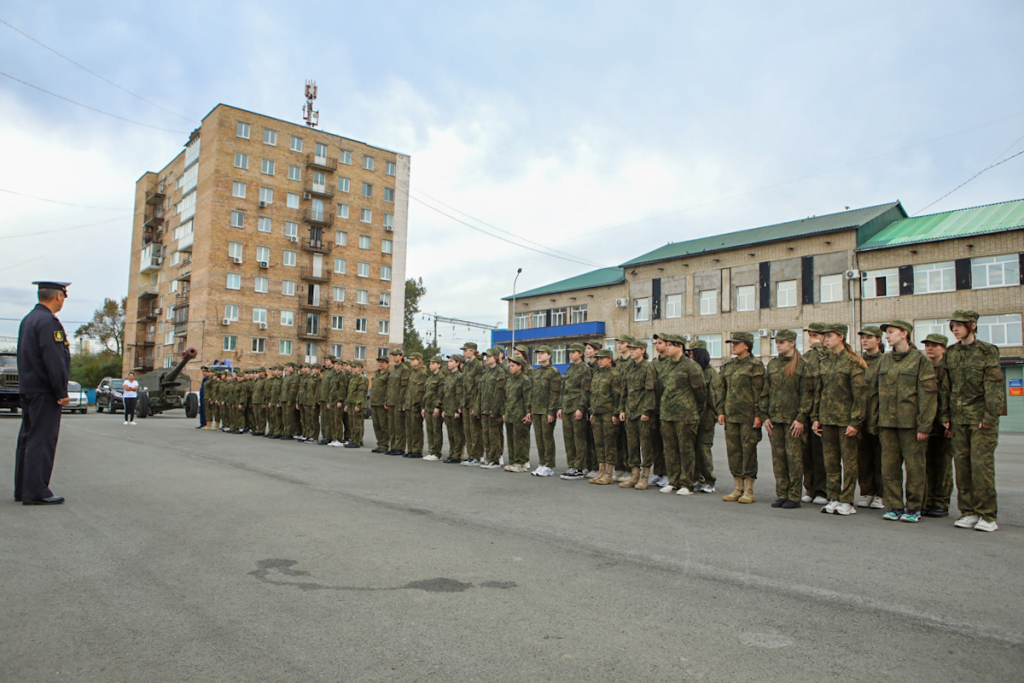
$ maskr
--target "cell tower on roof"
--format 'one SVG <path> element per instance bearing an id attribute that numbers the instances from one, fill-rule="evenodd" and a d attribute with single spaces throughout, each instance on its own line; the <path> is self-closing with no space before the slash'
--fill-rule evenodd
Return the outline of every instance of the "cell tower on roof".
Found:
<path id="1" fill-rule="evenodd" d="M 315 81 L 307 80 L 305 87 L 306 104 L 303 107 L 303 117 L 308 127 L 312 128 L 317 126 L 319 121 L 319 110 L 313 110 L 313 103 L 317 97 L 317 86 Z"/>

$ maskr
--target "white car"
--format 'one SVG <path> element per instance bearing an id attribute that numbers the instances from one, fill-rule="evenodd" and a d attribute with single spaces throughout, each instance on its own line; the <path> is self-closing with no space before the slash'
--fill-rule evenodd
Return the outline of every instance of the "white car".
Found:
<path id="1" fill-rule="evenodd" d="M 79 383 L 71 381 L 68 384 L 68 389 L 69 405 L 62 408 L 62 412 L 77 412 L 83 414 L 88 413 L 88 394 L 84 391 Z"/>

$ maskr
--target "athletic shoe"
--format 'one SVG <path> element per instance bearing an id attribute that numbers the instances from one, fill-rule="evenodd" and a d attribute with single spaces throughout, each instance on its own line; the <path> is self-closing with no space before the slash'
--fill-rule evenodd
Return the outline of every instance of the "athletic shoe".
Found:
<path id="1" fill-rule="evenodd" d="M 973 529 L 981 520 L 979 516 L 975 515 L 963 515 L 954 523 L 954 527 L 966 529 Z"/>
<path id="2" fill-rule="evenodd" d="M 332 440 L 328 445 L 332 447 L 340 447 L 345 445 L 341 442 L 337 440 Z"/>
<path id="3" fill-rule="evenodd" d="M 137 426 L 137 422 L 134 420 L 133 419 L 130 423 L 131 425 L 136 426 Z"/>
<path id="4" fill-rule="evenodd" d="M 821 496 L 817 496 L 812 499 L 813 504 L 818 505 L 824 505 L 830 502 L 825 498 Z"/>
<path id="5" fill-rule="evenodd" d="M 511 466 L 515 469 L 511 470 L 516 473 L 525 473 L 529 472 L 529 467 L 524 464 L 521 463 Z"/>
<path id="6" fill-rule="evenodd" d="M 994 520 L 990 522 L 982 519 L 978 521 L 976 525 L 974 526 L 974 530 L 988 532 L 992 532 L 998 530 L 998 525 Z"/>
<path id="7" fill-rule="evenodd" d="M 676 487 L 672 486 L 673 485 L 669 484 L 660 489 L 660 492 L 665 493 L 673 493 L 677 491 Z"/>
<path id="8" fill-rule="evenodd" d="M 781 507 L 784 509 L 794 509 L 802 507 L 801 503 L 796 501 L 786 500 Z"/>
<path id="9" fill-rule="evenodd" d="M 701 483 L 699 492 L 706 493 L 714 493 L 716 490 L 715 486 L 705 483 Z"/>
<path id="10" fill-rule="evenodd" d="M 670 485 L 669 479 L 666 474 L 658 478 L 658 487 L 664 487 Z"/>
<path id="11" fill-rule="evenodd" d="M 869 507 L 872 509 L 885 509 L 885 507 L 882 496 L 874 496 L 873 501 L 871 502 Z"/>
<path id="12" fill-rule="evenodd" d="M 539 466 L 538 469 L 531 473 L 535 476 L 544 477 L 549 477 L 554 476 L 554 471 L 552 468 L 545 466 Z"/>
<path id="13" fill-rule="evenodd" d="M 772 502 L 771 507 L 776 508 L 781 508 L 787 500 L 783 498 L 779 498 Z"/>
<path id="14" fill-rule="evenodd" d="M 510 472 L 514 471 L 514 465 L 508 465 L 503 468 L 504 470 L 505 471 Z"/>
<path id="15" fill-rule="evenodd" d="M 813 498 L 809 495 L 805 495 L 801 497 L 801 501 L 804 503 L 808 503 L 809 504 L 813 502 Z"/>
<path id="16" fill-rule="evenodd" d="M 927 508 L 923 512 L 923 516 L 938 518 L 947 517 L 949 513 L 948 509 L 942 508 L 936 506 L 932 506 Z"/>
<path id="17" fill-rule="evenodd" d="M 901 517 L 903 511 L 899 509 L 890 509 L 882 515 L 882 519 L 888 521 L 898 521 Z"/>
<path id="18" fill-rule="evenodd" d="M 125 425 L 129 425 L 130 424 L 128 420 L 125 420 L 123 424 Z"/>
<path id="19" fill-rule="evenodd" d="M 573 468 L 568 468 L 560 477 L 561 479 L 568 480 L 582 480 L 585 476 L 584 472 Z"/>
<path id="20" fill-rule="evenodd" d="M 676 495 L 681 495 L 686 496 L 693 495 L 693 491 L 689 488 L 685 487 L 681 487 L 676 491 Z"/>
<path id="21" fill-rule="evenodd" d="M 904 522 L 915 523 L 919 522 L 921 516 L 920 511 L 916 510 L 911 510 L 907 509 L 900 517 L 900 521 Z"/>
<path id="22" fill-rule="evenodd" d="M 835 514 L 843 516 L 847 516 L 857 514 L 857 509 L 852 504 L 846 503 L 842 503 L 835 508 Z"/>
<path id="23" fill-rule="evenodd" d="M 865 496 L 857 503 L 857 507 L 866 508 L 870 507 L 874 499 L 874 496 Z"/>
<path id="24" fill-rule="evenodd" d="M 480 469 L 497 469 L 501 467 L 500 462 L 494 461 L 496 462 L 490 462 L 480 465 Z"/>
<path id="25" fill-rule="evenodd" d="M 833 514 L 839 505 L 839 501 L 828 501 L 826 505 L 822 507 L 821 511 L 822 513 Z"/>
<path id="26" fill-rule="evenodd" d="M 360 448 L 363 446 L 360 444 L 356 444 L 351 442 L 347 442 L 342 446 L 345 448 Z"/>
<path id="27" fill-rule="evenodd" d="M 429 455 L 423 457 L 422 459 L 425 461 L 437 461 L 440 459 L 436 456 L 431 454 L 427 454 Z"/>
<path id="28" fill-rule="evenodd" d="M 480 461 L 474 458 L 472 459 L 466 460 L 461 463 L 461 465 L 471 467 L 480 465 Z"/>

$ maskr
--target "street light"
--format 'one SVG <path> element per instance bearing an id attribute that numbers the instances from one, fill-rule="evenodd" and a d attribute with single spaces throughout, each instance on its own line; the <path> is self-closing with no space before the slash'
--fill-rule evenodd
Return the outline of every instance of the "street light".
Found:
<path id="1" fill-rule="evenodd" d="M 515 330 L 516 310 L 515 306 L 516 300 L 516 283 L 518 278 L 522 271 L 521 267 L 517 269 L 517 273 L 514 279 L 513 287 L 512 306 L 512 311 L 513 315 L 512 326 L 511 349 L 507 357 L 512 358 L 515 351 Z"/>

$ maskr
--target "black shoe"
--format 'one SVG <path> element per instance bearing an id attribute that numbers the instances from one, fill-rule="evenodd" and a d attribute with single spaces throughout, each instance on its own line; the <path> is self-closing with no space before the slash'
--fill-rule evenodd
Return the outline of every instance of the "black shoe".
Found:
<path id="1" fill-rule="evenodd" d="M 450 457 L 443 459 L 442 462 L 444 464 L 450 464 L 454 462 L 452 458 Z"/>
<path id="2" fill-rule="evenodd" d="M 789 500 L 785 500 L 781 506 L 784 509 L 790 509 L 801 508 L 802 506 L 801 502 Z"/>
<path id="3" fill-rule="evenodd" d="M 316 441 L 316 444 L 319 445 L 328 445 L 329 443 L 328 441 L 324 440 L 321 439 L 321 440 Z"/>
<path id="4" fill-rule="evenodd" d="M 405 456 L 405 451 L 400 450 L 396 449 L 394 449 L 390 451 L 389 450 L 388 454 L 394 456 Z"/>
<path id="5" fill-rule="evenodd" d="M 371 449 L 370 453 L 383 453 L 385 452 L 383 449 L 377 448 Z"/>
<path id="6" fill-rule="evenodd" d="M 786 500 L 787 499 L 779 498 L 772 502 L 771 507 L 776 508 L 781 508 L 785 504 Z"/>
<path id="7" fill-rule="evenodd" d="M 279 438 L 281 440 L 293 440 L 293 437 L 289 435 L 282 435 L 278 437 L 275 438 Z"/>
<path id="8" fill-rule="evenodd" d="M 416 459 L 420 459 L 423 457 L 422 453 L 418 452 L 412 452 L 406 454 L 406 457 Z"/>
<path id="9" fill-rule="evenodd" d="M 195 428 L 197 429 L 203 429 L 205 425 L 200 425 Z"/>
<path id="10" fill-rule="evenodd" d="M 55 505 L 64 503 L 65 499 L 59 496 L 53 496 L 48 498 L 33 500 L 23 500 L 22 505 Z"/>
<path id="11" fill-rule="evenodd" d="M 362 448 L 361 444 L 357 444 L 350 442 L 348 442 L 343 444 L 344 449 L 345 448 Z"/>
<path id="12" fill-rule="evenodd" d="M 948 517 L 948 509 L 945 509 L 934 506 L 931 506 L 922 511 L 923 516 L 931 517 L 935 518 Z"/>

